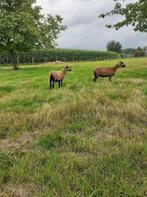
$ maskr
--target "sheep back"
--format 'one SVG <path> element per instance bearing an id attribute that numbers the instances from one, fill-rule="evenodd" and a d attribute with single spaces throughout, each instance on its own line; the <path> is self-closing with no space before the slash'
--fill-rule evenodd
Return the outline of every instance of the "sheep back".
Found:
<path id="1" fill-rule="evenodd" d="M 113 75 L 115 71 L 114 70 L 113 68 L 96 68 L 94 71 L 94 73 L 98 76 L 109 76 Z"/>
<path id="2" fill-rule="evenodd" d="M 50 73 L 50 79 L 52 75 L 52 79 L 53 77 L 55 81 L 56 79 L 57 81 L 62 80 L 64 79 L 64 75 L 63 71 L 55 71 Z"/>

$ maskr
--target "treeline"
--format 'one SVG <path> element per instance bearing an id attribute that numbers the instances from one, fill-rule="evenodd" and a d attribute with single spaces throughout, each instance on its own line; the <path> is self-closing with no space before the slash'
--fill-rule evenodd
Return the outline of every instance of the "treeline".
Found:
<path id="1" fill-rule="evenodd" d="M 107 47 L 107 51 L 110 52 L 116 52 L 122 54 L 122 57 L 142 57 L 147 56 L 147 46 L 144 46 L 142 49 L 141 47 L 135 48 L 130 48 L 122 49 L 122 44 L 118 41 L 113 40 L 109 42 L 108 41 Z"/>
<path id="2" fill-rule="evenodd" d="M 120 57 L 119 53 L 111 52 L 96 51 L 80 50 L 61 49 L 53 49 L 51 50 L 44 50 L 30 52 L 24 53 L 18 53 L 16 54 L 17 64 L 30 63 L 34 64 L 35 63 L 41 63 L 57 61 L 65 61 L 63 62 L 70 61 L 94 61 L 98 60 L 115 59 Z M 11 64 L 12 62 L 11 56 L 8 54 L 3 54 L 0 54 L 0 64 Z"/>
<path id="3" fill-rule="evenodd" d="M 131 48 L 125 49 L 122 51 L 125 57 L 142 57 L 147 56 L 147 47 L 146 46 L 142 48 L 140 47 L 139 47 L 135 49 Z"/>

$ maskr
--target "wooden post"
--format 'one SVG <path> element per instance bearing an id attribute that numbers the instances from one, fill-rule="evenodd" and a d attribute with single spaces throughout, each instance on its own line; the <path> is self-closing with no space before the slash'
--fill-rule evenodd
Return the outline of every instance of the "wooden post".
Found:
<path id="1" fill-rule="evenodd" d="M 17 54 L 17 66 L 19 63 L 19 56 Z"/>
<path id="2" fill-rule="evenodd" d="M 34 57 L 32 55 L 32 65 L 34 62 Z"/>

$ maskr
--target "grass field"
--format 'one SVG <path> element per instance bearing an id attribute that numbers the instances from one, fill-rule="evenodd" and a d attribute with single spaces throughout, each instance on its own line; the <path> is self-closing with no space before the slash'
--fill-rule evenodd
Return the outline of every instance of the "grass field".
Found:
<path id="1" fill-rule="evenodd" d="M 93 75 L 93 69 L 97 66 L 110 66 L 115 64 L 119 60 L 103 61 L 95 62 L 67 63 L 72 66 L 72 71 L 65 76 L 64 84 L 63 88 L 59 89 L 57 83 L 55 89 L 50 91 L 48 88 L 48 72 L 51 70 L 58 70 L 62 69 L 63 65 L 48 64 L 28 66 L 20 66 L 20 70 L 14 71 L 8 67 L 0 67 L 0 196 L 14 196 L 30 197 L 28 196 L 50 197 L 54 196 L 59 197 L 97 197 L 101 196 L 106 197 L 142 197 L 147 195 L 147 58 L 125 59 L 127 66 L 124 70 L 120 68 L 110 84 L 107 78 L 97 80 L 96 84 L 92 81 Z"/>

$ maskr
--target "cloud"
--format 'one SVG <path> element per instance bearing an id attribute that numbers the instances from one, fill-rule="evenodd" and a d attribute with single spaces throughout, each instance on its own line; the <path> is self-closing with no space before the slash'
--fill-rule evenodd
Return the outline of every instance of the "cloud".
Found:
<path id="1" fill-rule="evenodd" d="M 47 14 L 49 13 L 54 15 L 59 13 L 64 19 L 63 23 L 68 26 L 68 29 L 59 36 L 61 37 L 57 40 L 59 47 L 64 48 L 68 48 L 91 49 L 105 49 L 107 42 L 111 40 L 117 40 L 122 43 L 124 48 L 129 47 L 134 47 L 147 45 L 146 41 L 147 39 L 147 35 L 144 33 L 139 33 L 133 32 L 132 28 L 122 28 L 121 30 L 117 31 L 111 29 L 107 29 L 104 24 L 114 23 L 120 19 L 120 17 L 115 17 L 104 19 L 99 19 L 98 17 L 101 13 L 106 12 L 113 8 L 114 4 L 114 0 L 73 0 L 38 0 L 37 2 L 43 9 L 43 13 Z M 137 0 L 127 0 L 127 2 L 133 2 Z"/>

